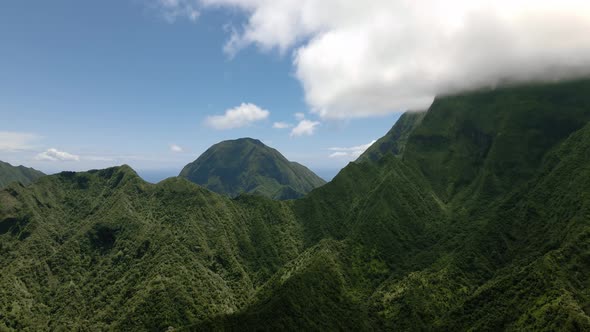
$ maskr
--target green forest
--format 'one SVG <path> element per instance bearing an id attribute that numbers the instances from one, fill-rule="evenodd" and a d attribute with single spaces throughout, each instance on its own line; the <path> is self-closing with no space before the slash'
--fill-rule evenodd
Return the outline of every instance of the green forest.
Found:
<path id="1" fill-rule="evenodd" d="M 143 181 L 129 165 L 85 172 L 65 172 L 38 178 L 31 183 L 13 182 L 0 191 L 0 331 L 358 331 L 455 331 L 590 330 L 590 79 L 569 82 L 517 85 L 437 97 L 427 111 L 404 114 L 388 133 L 326 184 L 305 168 L 291 165 L 288 185 L 301 198 L 279 200 L 283 184 L 258 187 L 263 182 L 227 186 L 222 173 L 198 175 L 198 163 L 186 168 L 180 176 L 152 184 Z M 260 170 L 283 156 L 266 153 L 252 154 L 255 164 L 231 165 L 235 169 L 247 168 L 248 179 L 268 179 Z M 217 182 L 200 185 L 191 182 L 193 176 Z M 255 141 L 247 141 L 248 149 L 259 151 Z M 288 166 L 281 158 L 281 169 Z"/>

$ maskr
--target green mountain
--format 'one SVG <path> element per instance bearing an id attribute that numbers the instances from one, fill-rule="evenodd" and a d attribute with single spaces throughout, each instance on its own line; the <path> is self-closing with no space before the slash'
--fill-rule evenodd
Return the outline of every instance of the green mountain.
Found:
<path id="1" fill-rule="evenodd" d="M 427 112 L 407 112 L 401 115 L 390 131 L 384 136 L 371 145 L 355 162 L 373 161 L 377 161 L 387 154 L 392 154 L 396 156 L 400 156 L 402 155 L 409 137 L 415 128 L 420 125 Z"/>
<path id="2" fill-rule="evenodd" d="M 288 160 L 276 150 L 265 145 L 259 140 L 248 138 L 224 141 L 214 145 L 202 154 L 198 159 L 184 167 L 179 176 L 209 189 L 215 192 L 235 197 L 242 193 L 251 193 L 281 200 L 297 198 L 324 184 L 324 180 L 302 165 Z"/>
<path id="3" fill-rule="evenodd" d="M 378 149 L 383 156 L 349 164 L 332 181 L 297 200 L 278 201 L 255 195 L 241 195 L 235 199 L 213 193 L 179 177 L 154 185 L 144 182 L 127 166 L 82 173 L 67 172 L 42 178 L 27 188 L 13 183 L 0 193 L 0 330 L 168 330 L 192 331 L 197 330 L 384 330 L 407 331 L 590 330 L 590 80 L 503 88 L 437 98 L 422 120 L 405 134 L 391 137 L 405 142 L 389 142 L 390 148 Z"/>
<path id="4" fill-rule="evenodd" d="M 28 168 L 23 166 L 13 166 L 8 163 L 0 161 L 0 188 L 4 188 L 9 184 L 17 181 L 25 185 L 26 185 L 45 175 L 45 174 L 32 168 Z"/>

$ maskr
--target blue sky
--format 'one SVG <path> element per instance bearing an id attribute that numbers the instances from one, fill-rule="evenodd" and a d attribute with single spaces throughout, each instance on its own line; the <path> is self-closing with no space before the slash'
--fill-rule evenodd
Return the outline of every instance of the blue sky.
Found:
<path id="1" fill-rule="evenodd" d="M 156 1 L 122 0 L 84 1 L 21 1 L 0 2 L 0 112 L 2 120 L 0 124 L 0 160 L 34 167 L 49 173 L 65 170 L 83 170 L 127 163 L 148 177 L 174 176 L 186 164 L 195 159 L 211 145 L 222 140 L 243 137 L 254 137 L 281 151 L 287 158 L 304 164 L 328 178 L 349 161 L 351 157 L 329 157 L 335 152 L 334 147 L 348 148 L 367 144 L 386 133 L 399 116 L 399 112 L 390 112 L 384 115 L 351 119 L 329 119 L 312 112 L 300 81 L 295 77 L 292 52 L 274 48 L 266 49 L 247 44 L 233 55 L 223 51 L 231 35 L 228 27 L 244 25 L 248 14 L 231 8 L 211 8 L 200 12 L 196 20 L 182 14 L 172 18 Z M 238 128 L 222 129 L 211 125 L 206 118 L 220 115 L 245 103 L 250 103 L 267 112 L 267 116 Z M 295 126 L 300 122 L 295 113 L 303 113 L 307 121 L 317 124 L 313 131 L 297 136 L 292 134 L 293 128 L 273 129 L 273 122 L 283 122 Z"/>

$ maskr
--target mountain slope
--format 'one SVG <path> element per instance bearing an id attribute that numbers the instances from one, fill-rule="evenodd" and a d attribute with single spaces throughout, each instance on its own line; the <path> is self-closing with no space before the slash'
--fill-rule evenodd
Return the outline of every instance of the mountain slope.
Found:
<path id="1" fill-rule="evenodd" d="M 414 130 L 406 145 L 404 159 L 415 164 L 429 180 L 442 198 L 448 200 L 458 197 L 463 199 L 476 194 L 498 196 L 529 179 L 539 167 L 545 154 L 554 146 L 590 121 L 590 80 L 572 82 L 540 84 L 502 88 L 488 91 L 478 91 L 460 95 L 437 98 L 419 126 Z"/>
<path id="2" fill-rule="evenodd" d="M 0 188 L 5 187 L 12 182 L 17 181 L 25 185 L 26 185 L 45 175 L 45 174 L 32 168 L 28 168 L 23 166 L 13 166 L 7 163 L 0 161 Z"/>
<path id="3" fill-rule="evenodd" d="M 324 180 L 302 165 L 288 160 L 277 151 L 265 145 L 258 140 L 247 138 L 225 141 L 214 145 L 202 154 L 198 159 L 184 167 L 179 176 L 198 184 L 218 193 L 225 194 L 234 197 L 242 193 L 249 193 L 258 194 L 275 199 L 291 199 L 299 197 L 324 184 Z"/>
<path id="4" fill-rule="evenodd" d="M 379 139 L 368 148 L 355 162 L 372 161 L 377 161 L 385 155 L 390 153 L 396 156 L 402 155 L 409 137 L 415 128 L 419 126 L 427 112 L 423 111 L 424 112 L 407 112 L 401 115 L 390 131 L 384 136 Z"/>
<path id="5" fill-rule="evenodd" d="M 487 236 L 504 239 L 508 245 L 501 254 L 505 257 L 514 257 L 508 266 L 479 288 L 466 302 L 466 310 L 459 314 L 464 318 L 454 323 L 453 318 L 460 313 L 452 312 L 447 326 L 487 326 L 491 328 L 499 327 L 520 330 L 525 328 L 555 330 L 561 328 L 586 330 L 590 328 L 589 296 L 586 291 L 590 286 L 589 270 L 586 261 L 590 254 L 590 202 L 588 194 L 590 169 L 590 125 L 586 125 L 557 146 L 546 157 L 539 170 L 528 185 L 519 189 L 499 207 L 494 217 L 494 226 L 487 229 Z M 488 312 L 501 313 L 503 319 L 483 314 Z M 488 242 L 485 247 L 488 251 L 493 244 Z M 518 299 L 511 298 L 513 294 L 518 294 Z M 478 311 L 471 309 L 475 303 Z"/>

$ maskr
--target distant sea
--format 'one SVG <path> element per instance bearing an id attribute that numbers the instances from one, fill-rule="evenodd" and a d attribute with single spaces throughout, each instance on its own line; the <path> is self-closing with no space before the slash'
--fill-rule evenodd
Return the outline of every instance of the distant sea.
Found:
<path id="1" fill-rule="evenodd" d="M 137 170 L 138 175 L 148 182 L 153 183 L 157 183 L 167 178 L 176 176 L 180 173 L 180 169 L 165 169 L 161 170 Z"/>
<path id="2" fill-rule="evenodd" d="M 332 180 L 338 173 L 341 169 L 312 169 L 313 172 L 323 179 L 328 182 Z"/>

